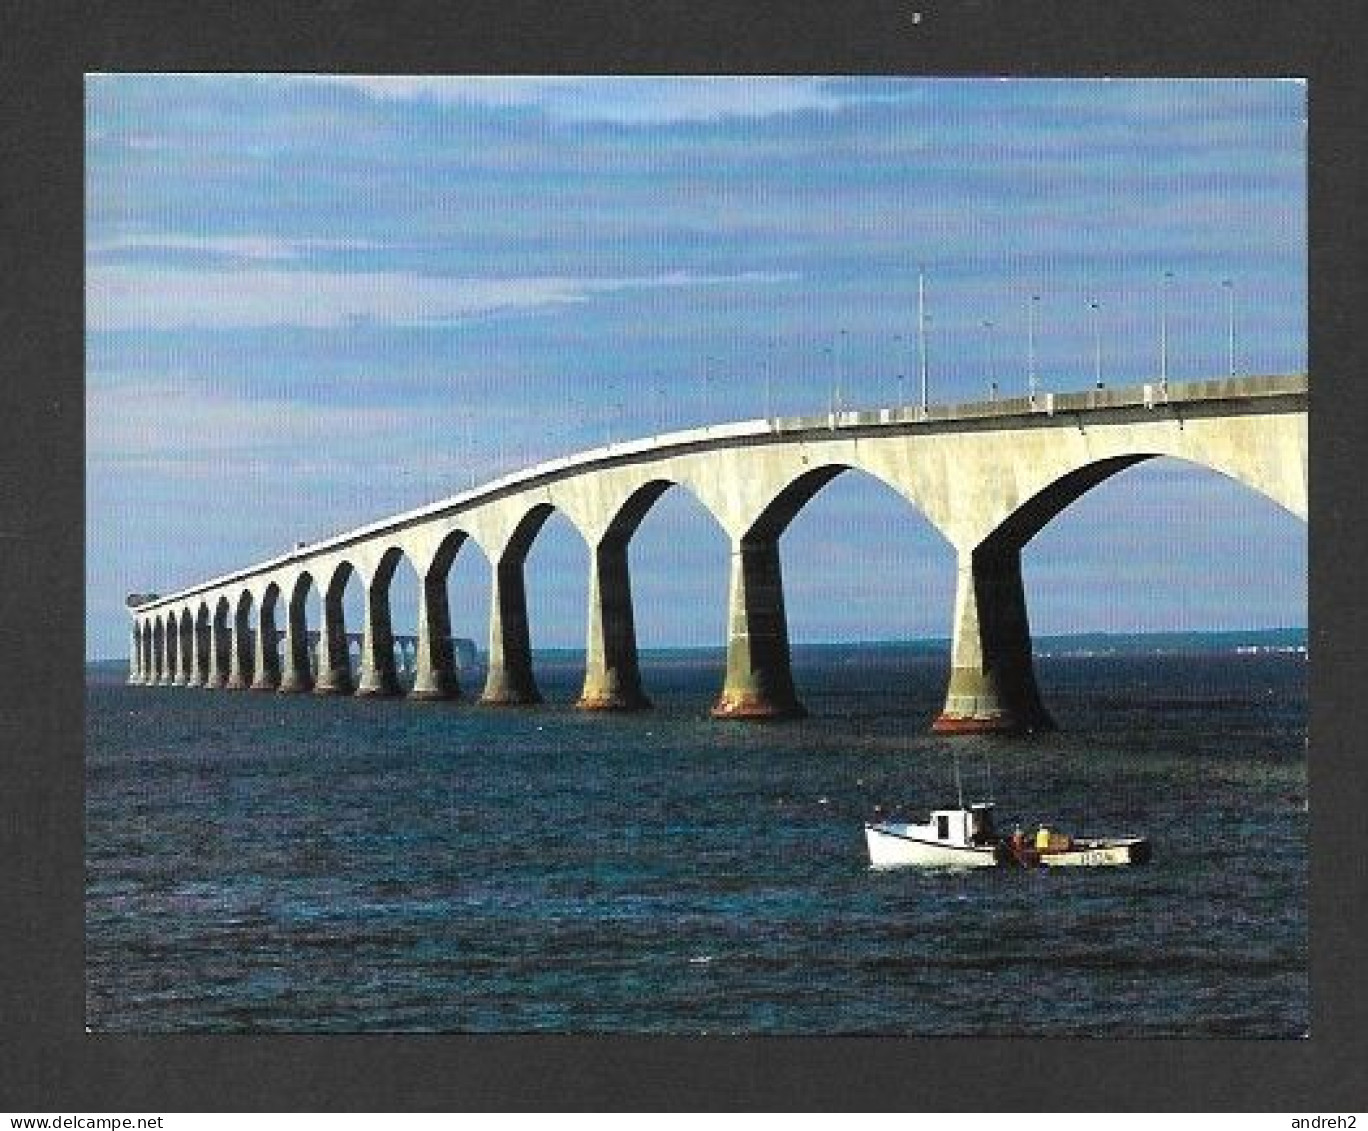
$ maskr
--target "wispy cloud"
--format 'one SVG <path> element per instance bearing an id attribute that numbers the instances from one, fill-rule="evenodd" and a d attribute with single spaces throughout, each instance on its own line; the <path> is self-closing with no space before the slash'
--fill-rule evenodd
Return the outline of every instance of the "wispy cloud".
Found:
<path id="1" fill-rule="evenodd" d="M 552 278 L 450 278 L 399 272 L 375 273 L 334 273 L 270 270 L 236 271 L 198 271 L 106 266 L 91 268 L 87 275 L 87 328 L 94 331 L 149 329 L 218 329 L 275 326 L 338 328 L 366 321 L 394 325 L 433 325 L 508 311 L 550 307 L 586 302 L 593 296 L 633 290 L 773 283 L 793 276 L 760 272 L 716 276 L 675 271 L 648 276 L 606 279 Z"/>
<path id="2" fill-rule="evenodd" d="M 385 246 L 375 241 L 340 239 L 292 238 L 264 235 L 194 235 L 175 233 L 140 233 L 116 235 L 92 240 L 87 244 L 87 255 L 94 257 L 110 257 L 129 252 L 198 253 L 251 260 L 292 261 L 303 259 L 316 252 L 335 252 L 380 250 Z"/>
<path id="3" fill-rule="evenodd" d="M 683 78 L 555 76 L 520 77 L 498 76 L 443 77 L 439 76 L 350 76 L 293 77 L 288 81 L 329 83 L 355 89 L 374 99 L 389 101 L 420 101 L 457 106 L 537 109 L 559 119 L 625 124 L 692 122 L 768 117 L 802 111 L 839 108 L 851 98 L 820 78 L 724 77 L 687 77 Z"/>

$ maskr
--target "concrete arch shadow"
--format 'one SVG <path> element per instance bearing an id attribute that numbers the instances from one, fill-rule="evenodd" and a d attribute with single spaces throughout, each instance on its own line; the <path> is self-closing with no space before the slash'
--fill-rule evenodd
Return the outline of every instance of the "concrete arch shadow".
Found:
<path id="1" fill-rule="evenodd" d="M 461 697 L 462 692 L 453 638 L 449 597 L 449 581 L 453 567 L 468 545 L 488 563 L 484 548 L 466 529 L 457 528 L 447 533 L 439 543 L 425 571 L 418 569 L 417 641 L 413 683 L 408 697 L 420 701 L 454 700 Z"/>
<path id="2" fill-rule="evenodd" d="M 351 560 L 343 559 L 335 565 L 327 582 L 322 588 L 322 607 L 317 654 L 317 672 L 312 690 L 319 695 L 350 695 L 356 691 L 352 670 L 344 604 L 347 585 L 357 571 Z"/>
<path id="3" fill-rule="evenodd" d="M 256 631 L 253 625 L 253 612 L 257 604 L 250 587 L 242 590 L 232 604 L 231 619 L 229 669 L 225 688 L 232 690 L 246 690 L 252 685 L 254 674 L 254 646 Z"/>
<path id="4" fill-rule="evenodd" d="M 652 707 L 642 684 L 630 574 L 629 548 L 631 540 L 652 508 L 671 489 L 680 489 L 701 504 L 698 496 L 685 485 L 670 479 L 657 477 L 637 487 L 622 501 L 607 523 L 599 540 L 590 546 L 590 572 L 587 617 L 585 678 L 576 708 L 595 711 L 634 711 Z M 716 522 L 716 515 L 703 504 L 704 511 Z"/>
<path id="5" fill-rule="evenodd" d="M 403 694 L 396 663 L 391 596 L 391 584 L 401 562 L 406 560 L 417 577 L 417 568 L 411 556 L 400 546 L 391 545 L 382 552 L 368 581 L 364 581 L 364 622 L 362 638 L 360 672 L 355 692 L 358 696 L 395 697 Z"/>
<path id="6" fill-rule="evenodd" d="M 258 691 L 274 691 L 280 686 L 280 645 L 281 635 L 277 627 L 276 617 L 281 595 L 280 585 L 275 581 L 269 581 L 262 590 L 257 607 L 253 653 L 251 689 Z"/>
<path id="7" fill-rule="evenodd" d="M 480 702 L 490 706 L 514 706 L 540 703 L 543 699 L 533 674 L 525 576 L 525 563 L 535 539 L 557 508 L 551 503 L 539 502 L 526 510 L 504 542 L 492 564 L 492 579 L 487 678 Z"/>
<path id="8" fill-rule="evenodd" d="M 286 623 L 279 691 L 284 694 L 311 692 L 315 684 L 310 655 L 307 610 L 310 593 L 317 588 L 312 573 L 306 570 L 298 575 L 291 586 L 286 611 Z"/>

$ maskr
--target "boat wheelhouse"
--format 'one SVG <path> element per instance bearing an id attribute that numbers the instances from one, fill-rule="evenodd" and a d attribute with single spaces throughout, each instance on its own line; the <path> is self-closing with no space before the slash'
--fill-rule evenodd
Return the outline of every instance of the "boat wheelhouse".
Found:
<path id="1" fill-rule="evenodd" d="M 994 806 L 992 802 L 976 802 L 966 807 L 932 810 L 928 822 L 920 824 L 894 818 L 881 819 L 865 824 L 865 834 L 872 867 L 879 868 L 915 865 L 962 867 L 994 866 L 1000 862 L 1002 846 L 993 822 Z"/>

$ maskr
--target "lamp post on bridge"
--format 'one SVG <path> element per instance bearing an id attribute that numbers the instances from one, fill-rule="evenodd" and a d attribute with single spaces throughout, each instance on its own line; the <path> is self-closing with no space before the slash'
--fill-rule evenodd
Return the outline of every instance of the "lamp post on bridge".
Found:
<path id="1" fill-rule="evenodd" d="M 706 355 L 704 363 L 703 388 L 703 408 L 704 428 L 708 427 L 711 419 L 711 388 L 713 355 Z"/>
<path id="2" fill-rule="evenodd" d="M 1037 294 L 1032 294 L 1030 303 L 1028 307 L 1028 395 L 1029 403 L 1034 407 L 1037 392 L 1036 351 L 1035 335 L 1036 331 L 1036 309 L 1041 297 Z"/>
<path id="3" fill-rule="evenodd" d="M 655 430 L 657 438 L 662 434 L 664 417 L 664 403 L 665 391 L 660 369 L 656 367 L 651 372 L 655 395 Z"/>
<path id="4" fill-rule="evenodd" d="M 1227 278 L 1222 280 L 1222 287 L 1226 290 L 1227 302 L 1227 346 L 1228 374 L 1231 378 L 1235 377 L 1234 305 L 1233 280 Z"/>
<path id="5" fill-rule="evenodd" d="M 845 365 L 848 348 L 848 333 L 847 329 L 840 329 L 838 340 L 838 350 L 836 360 L 836 382 L 834 396 L 834 411 L 838 414 L 844 411 L 844 387 Z"/>
<path id="6" fill-rule="evenodd" d="M 768 341 L 765 366 L 764 403 L 765 417 L 767 422 L 771 422 L 773 418 L 772 403 L 772 384 L 777 342 L 772 336 Z"/>
<path id="7" fill-rule="evenodd" d="M 895 359 L 895 393 L 894 406 L 901 406 L 903 402 L 904 362 L 903 341 L 903 334 L 898 333 L 893 335 Z"/>
<path id="8" fill-rule="evenodd" d="M 994 323 L 990 320 L 984 319 L 981 323 L 984 330 L 987 344 L 986 357 L 990 391 L 990 399 L 995 402 L 997 400 L 998 384 L 995 371 L 994 344 L 993 333 Z"/>
<path id="9" fill-rule="evenodd" d="M 1099 390 L 1103 388 L 1101 372 L 1100 304 L 1094 298 L 1090 303 L 1094 335 L 1094 370 L 1095 388 Z"/>
<path id="10" fill-rule="evenodd" d="M 1160 381 L 1160 391 L 1167 398 L 1168 384 L 1168 325 L 1167 321 L 1168 297 L 1169 286 L 1173 278 L 1173 273 L 1165 270 L 1160 292 L 1160 330 L 1161 334 L 1160 347 L 1161 356 Z"/>
<path id="11" fill-rule="evenodd" d="M 925 292 L 924 271 L 919 265 L 918 278 L 918 340 L 920 391 L 920 413 L 924 419 L 928 412 L 928 382 L 926 336 Z"/>
<path id="12" fill-rule="evenodd" d="M 831 373 L 833 369 L 834 361 L 834 352 L 832 346 L 824 346 L 822 350 L 823 363 L 821 376 L 824 383 Z M 829 395 L 828 402 L 828 414 L 834 412 L 834 405 Z"/>

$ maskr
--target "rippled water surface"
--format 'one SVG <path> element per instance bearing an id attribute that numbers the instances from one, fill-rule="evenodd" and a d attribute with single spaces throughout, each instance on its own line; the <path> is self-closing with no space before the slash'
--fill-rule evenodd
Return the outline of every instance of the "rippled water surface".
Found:
<path id="1" fill-rule="evenodd" d="M 92 679 L 88 694 L 87 905 L 88 1023 L 95 1031 L 470 1031 L 1301 1036 L 1308 1028 L 1305 659 L 1294 655 L 1041 658 L 1038 677 L 1061 731 L 1027 740 L 941 739 L 925 733 L 944 688 L 945 660 L 890 648 L 802 653 L 795 669 L 811 719 L 772 726 L 714 723 L 705 714 L 722 676 L 716 659 L 648 658 L 642 666 L 657 709 L 632 716 L 583 715 L 568 708 L 579 682 L 575 665 L 551 663 L 538 672 L 550 705 L 527 710 L 132 687 Z M 954 797 L 951 750 L 958 750 L 967 792 L 995 789 L 1002 820 L 1047 818 L 1073 833 L 1148 833 L 1156 860 L 1147 868 L 1028 872 L 869 871 L 860 824 L 875 803 L 942 804 Z"/>

